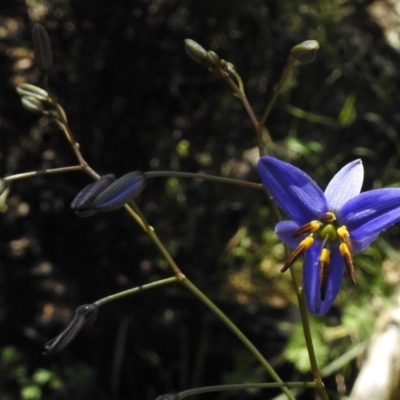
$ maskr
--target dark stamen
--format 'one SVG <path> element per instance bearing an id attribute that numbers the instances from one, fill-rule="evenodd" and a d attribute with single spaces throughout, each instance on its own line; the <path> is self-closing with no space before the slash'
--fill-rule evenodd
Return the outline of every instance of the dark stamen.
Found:
<path id="1" fill-rule="evenodd" d="M 342 256 L 344 260 L 348 274 L 349 274 L 350 279 L 354 285 L 356 284 L 355 271 L 352 256 L 349 249 L 346 244 L 347 243 L 342 243 L 339 248 Z"/>

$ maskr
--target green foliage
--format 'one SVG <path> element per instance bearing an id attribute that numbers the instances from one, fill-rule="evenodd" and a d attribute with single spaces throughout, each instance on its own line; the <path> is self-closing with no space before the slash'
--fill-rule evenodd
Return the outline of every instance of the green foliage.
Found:
<path id="1" fill-rule="evenodd" d="M 50 389 L 55 393 L 60 392 L 63 388 L 61 377 L 53 371 L 41 368 L 36 369 L 33 373 L 29 373 L 22 353 L 14 347 L 11 346 L 1 349 L 0 356 L 0 380 L 2 388 L 0 394 L 5 396 L 10 394 L 12 397 L 15 390 L 14 386 L 18 387 L 20 398 L 24 400 L 39 400 L 43 398 L 43 392 Z M 9 390 L 5 389 L 10 386 Z"/>
<path id="2" fill-rule="evenodd" d="M 298 371 L 305 373 L 310 372 L 310 361 L 306 346 L 303 331 L 302 323 L 297 323 L 293 325 L 293 330 L 291 338 L 285 349 L 284 354 L 287 360 L 293 363 Z M 312 336 L 317 362 L 320 368 L 327 364 L 329 357 L 329 347 L 324 339 L 323 334 L 324 323 L 320 319 L 314 318 L 310 318 L 310 328 Z"/>

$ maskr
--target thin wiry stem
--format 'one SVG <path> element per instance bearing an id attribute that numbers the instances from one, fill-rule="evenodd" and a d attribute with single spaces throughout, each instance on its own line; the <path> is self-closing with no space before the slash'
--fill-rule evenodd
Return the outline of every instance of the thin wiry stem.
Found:
<path id="1" fill-rule="evenodd" d="M 8 176 L 4 178 L 4 181 L 8 182 L 35 177 L 35 176 L 39 176 L 53 174 L 64 173 L 68 172 L 81 171 L 83 170 L 83 166 L 79 165 L 75 166 L 63 167 L 58 168 L 42 170 L 27 172 Z"/>
<path id="2" fill-rule="evenodd" d="M 144 172 L 143 175 L 147 178 L 165 177 L 188 178 L 205 180 L 234 185 L 246 187 L 254 189 L 262 190 L 263 188 L 262 184 L 250 182 L 242 180 L 235 179 L 216 176 L 206 174 L 202 173 L 192 173 L 176 171 L 151 171 L 149 172 Z"/>
<path id="3" fill-rule="evenodd" d="M 312 388 L 316 386 L 316 382 L 284 382 L 280 383 L 258 383 L 236 384 L 218 385 L 195 388 L 183 391 L 176 394 L 177 399 L 181 400 L 188 397 L 193 396 L 200 394 L 214 392 L 228 391 L 243 390 L 255 389 L 272 388 L 284 387 L 291 388 Z"/>
<path id="4" fill-rule="evenodd" d="M 178 282 L 178 278 L 176 276 L 168 278 L 147 284 L 146 284 L 130 289 L 117 293 L 113 294 L 98 300 L 92 304 L 96 305 L 95 306 L 99 307 L 110 302 L 132 295 L 143 291 L 155 288 L 161 286 L 173 283 Z"/>

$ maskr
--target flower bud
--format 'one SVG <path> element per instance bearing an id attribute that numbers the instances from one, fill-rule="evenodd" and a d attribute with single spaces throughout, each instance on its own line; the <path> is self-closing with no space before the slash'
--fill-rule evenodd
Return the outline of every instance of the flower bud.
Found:
<path id="1" fill-rule="evenodd" d="M 49 37 L 44 27 L 40 24 L 34 22 L 32 29 L 32 35 L 33 45 L 35 60 L 37 66 L 39 70 L 42 74 L 47 75 L 51 68 L 53 63 L 52 58 L 52 52 Z"/>
<path id="2" fill-rule="evenodd" d="M 36 86 L 26 83 L 21 83 L 16 89 L 17 93 L 22 97 L 33 97 L 43 102 L 48 101 L 49 99 L 48 93 L 44 90 Z"/>
<path id="3" fill-rule="evenodd" d="M 295 46 L 291 49 L 291 53 L 292 57 L 301 63 L 307 63 L 311 62 L 315 59 L 316 53 L 319 48 L 319 44 L 317 41 L 313 40 L 307 40 Z"/>
<path id="4" fill-rule="evenodd" d="M 42 355 L 48 355 L 58 353 L 62 351 L 66 346 L 74 340 L 81 330 L 93 324 L 97 318 L 98 308 L 93 304 L 86 304 L 78 307 L 75 312 L 73 319 L 67 327 L 55 338 L 51 340 L 45 344 L 45 351 Z"/>
<path id="5" fill-rule="evenodd" d="M 103 191 L 99 194 L 93 202 L 93 209 L 97 211 L 110 211 L 118 209 L 141 193 L 145 186 L 145 178 L 141 171 L 134 171 L 129 173 L 128 173 L 118 179 L 110 185 Z"/>
<path id="6" fill-rule="evenodd" d="M 207 53 L 207 57 L 206 61 L 207 65 L 211 68 L 215 68 L 219 69 L 220 67 L 220 63 L 221 61 L 218 55 L 213 51 L 208 51 Z"/>
<path id="7" fill-rule="evenodd" d="M 39 114 L 43 113 L 44 109 L 44 107 L 41 101 L 34 97 L 28 96 L 26 97 L 22 97 L 21 101 L 24 108 L 30 112 Z"/>
<path id="8" fill-rule="evenodd" d="M 92 209 L 93 202 L 96 197 L 104 190 L 115 181 L 115 177 L 113 174 L 109 174 L 100 177 L 97 181 L 93 183 L 88 185 L 77 194 L 73 200 L 71 204 L 71 208 L 75 211 L 78 216 L 86 217 L 92 215 L 96 213 L 96 211 Z"/>
<path id="9" fill-rule="evenodd" d="M 184 42 L 185 49 L 187 54 L 191 58 L 196 62 L 200 63 L 204 63 L 207 56 L 207 52 L 203 47 L 193 40 L 191 39 L 185 39 Z"/>

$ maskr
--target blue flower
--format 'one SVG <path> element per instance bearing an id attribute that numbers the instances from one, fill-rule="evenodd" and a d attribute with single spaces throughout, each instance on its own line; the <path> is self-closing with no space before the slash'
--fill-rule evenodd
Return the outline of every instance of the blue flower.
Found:
<path id="1" fill-rule="evenodd" d="M 283 267 L 282 272 L 286 271 L 304 252 L 303 286 L 308 306 L 312 313 L 321 316 L 327 312 L 338 294 L 346 267 L 351 280 L 355 285 L 355 275 L 352 255 L 363 250 L 370 245 L 380 232 L 400 221 L 400 188 L 387 188 L 368 191 L 360 194 L 364 173 L 361 160 L 356 160 L 343 167 L 333 178 L 324 193 L 318 186 L 305 172 L 287 163 L 271 157 L 262 157 L 258 163 L 258 171 L 263 184 L 279 206 L 292 220 L 279 222 L 276 226 L 275 231 L 284 244 L 295 249 Z"/>

